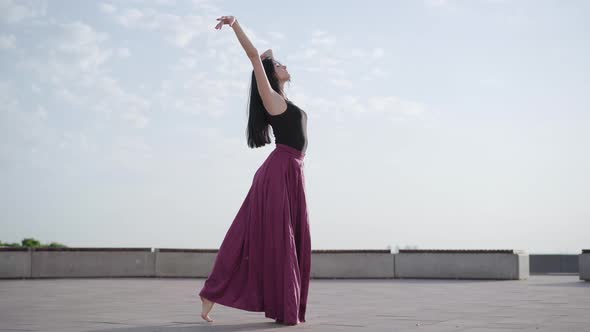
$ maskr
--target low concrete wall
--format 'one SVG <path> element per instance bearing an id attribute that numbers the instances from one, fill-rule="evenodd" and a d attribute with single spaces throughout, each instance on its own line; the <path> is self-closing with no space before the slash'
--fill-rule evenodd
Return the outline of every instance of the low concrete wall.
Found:
<path id="1" fill-rule="evenodd" d="M 401 250 L 395 256 L 395 278 L 460 279 L 527 279 L 529 275 L 529 255 L 521 251 L 509 250 Z"/>
<path id="2" fill-rule="evenodd" d="M 311 278 L 394 278 L 393 256 L 389 250 L 313 250 L 311 261 Z M 218 250 L 214 249 L 155 249 L 156 259 L 156 277 L 207 277 L 212 269 Z"/>
<path id="3" fill-rule="evenodd" d="M 394 257 L 389 250 L 316 250 L 312 252 L 311 275 L 312 278 L 394 278 Z"/>
<path id="4" fill-rule="evenodd" d="M 581 254 L 579 256 L 579 276 L 580 280 L 590 281 L 590 249 L 583 249 Z"/>
<path id="5" fill-rule="evenodd" d="M 0 248 L 0 278 L 87 277 L 207 277 L 212 269 L 218 249 L 156 249 L 152 252 L 150 248 Z M 511 250 L 402 250 L 394 255 L 388 250 L 312 250 L 311 278 L 438 278 L 483 279 L 526 279 L 529 275 L 529 255 Z M 586 258 L 580 257 L 580 264 Z M 586 268 L 586 277 L 590 274 Z"/>
<path id="6" fill-rule="evenodd" d="M 31 269 L 31 256 L 30 249 L 26 248 L 3 248 L 0 252 L 0 278 L 26 278 L 30 277 Z"/>
<path id="7" fill-rule="evenodd" d="M 156 257 L 155 274 L 158 277 L 207 277 L 212 269 L 214 263 L 217 256 L 218 249 L 170 249 L 156 248 L 155 253 Z"/>
<path id="8" fill-rule="evenodd" d="M 48 278 L 73 277 L 208 277 L 217 256 L 218 249 L 178 249 L 156 248 L 152 252 L 150 248 L 0 248 L 0 278 Z M 311 261 L 311 278 L 394 278 L 394 257 L 389 250 L 313 250 Z"/>
<path id="9" fill-rule="evenodd" d="M 529 254 L 530 264 L 530 274 L 566 273 L 579 273 L 578 255 L 574 254 Z"/>
<path id="10" fill-rule="evenodd" d="M 154 255 L 151 251 L 151 248 L 33 248 L 31 258 L 31 278 L 60 277 L 149 277 L 154 276 Z"/>

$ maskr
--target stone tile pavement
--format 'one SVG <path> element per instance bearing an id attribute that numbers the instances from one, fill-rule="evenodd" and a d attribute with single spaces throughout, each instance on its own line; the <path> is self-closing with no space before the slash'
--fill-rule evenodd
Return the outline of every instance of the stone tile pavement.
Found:
<path id="1" fill-rule="evenodd" d="M 210 316 L 216 321 L 208 324 L 200 319 L 200 301 L 197 294 L 205 279 L 171 278 L 129 278 L 0 280 L 0 332 L 45 331 L 65 332 L 76 331 L 122 332 L 251 331 L 408 331 L 439 332 L 454 331 L 499 332 L 518 331 L 590 331 L 590 282 L 580 281 L 577 275 L 533 275 L 527 280 L 490 281 L 480 280 L 376 279 L 335 280 L 312 279 L 308 303 L 307 322 L 294 326 L 279 325 L 264 317 L 264 313 L 244 311 L 219 305 L 214 306 Z"/>

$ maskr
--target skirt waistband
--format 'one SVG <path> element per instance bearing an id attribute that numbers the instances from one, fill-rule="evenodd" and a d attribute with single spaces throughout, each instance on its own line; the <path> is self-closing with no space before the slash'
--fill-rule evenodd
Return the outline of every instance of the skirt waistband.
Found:
<path id="1" fill-rule="evenodd" d="M 302 160 L 304 159 L 305 155 L 305 153 L 296 149 L 296 148 L 284 144 L 280 144 L 278 143 L 276 144 L 275 145 L 275 151 L 280 151 L 289 153 L 291 155 L 297 159 Z"/>

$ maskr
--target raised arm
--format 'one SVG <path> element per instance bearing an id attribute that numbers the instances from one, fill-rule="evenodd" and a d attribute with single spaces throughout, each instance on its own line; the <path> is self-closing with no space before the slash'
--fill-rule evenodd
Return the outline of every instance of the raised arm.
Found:
<path id="1" fill-rule="evenodd" d="M 280 94 L 273 90 L 269 82 L 264 69 L 260 55 L 243 30 L 235 17 L 231 16 L 223 16 L 216 19 L 220 22 L 214 27 L 219 30 L 225 23 L 232 27 L 241 45 L 252 63 L 257 84 L 258 89 L 264 106 L 269 113 L 274 115 L 279 114 L 287 107 L 286 103 L 284 99 Z"/>

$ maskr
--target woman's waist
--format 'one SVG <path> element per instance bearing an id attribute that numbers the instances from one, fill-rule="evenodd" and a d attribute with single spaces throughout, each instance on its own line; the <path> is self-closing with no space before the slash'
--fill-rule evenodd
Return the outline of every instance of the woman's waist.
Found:
<path id="1" fill-rule="evenodd" d="M 275 145 L 275 150 L 272 152 L 276 152 L 285 153 L 299 160 L 303 160 L 305 156 L 305 152 L 301 150 L 299 150 L 294 147 L 285 144 L 277 143 Z"/>

